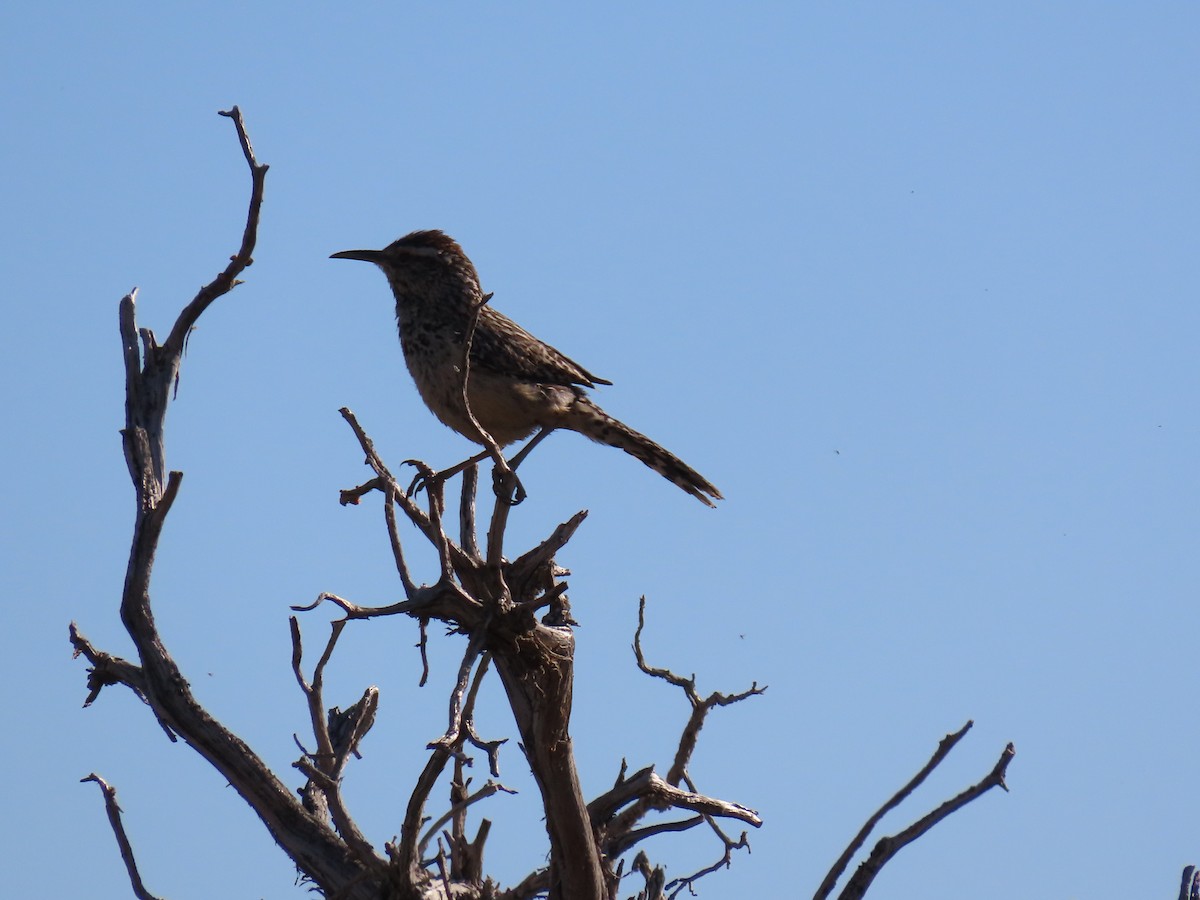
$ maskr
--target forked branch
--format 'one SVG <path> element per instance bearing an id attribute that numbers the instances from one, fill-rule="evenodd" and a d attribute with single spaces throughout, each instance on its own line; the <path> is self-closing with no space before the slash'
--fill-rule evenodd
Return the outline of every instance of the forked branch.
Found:
<path id="1" fill-rule="evenodd" d="M 183 739 L 216 768 L 262 820 L 276 841 L 285 849 L 308 878 L 330 893 L 345 889 L 344 900 L 374 897 L 367 884 L 356 887 L 361 870 L 338 835 L 311 816 L 289 789 L 239 737 L 228 730 L 200 705 L 158 633 L 151 607 L 151 574 L 161 532 L 183 476 L 167 470 L 164 433 L 165 415 L 179 377 L 180 365 L 187 338 L 200 316 L 216 300 L 238 284 L 238 277 L 252 262 L 268 166 L 257 162 L 239 109 L 221 113 L 233 121 L 251 176 L 250 200 L 240 245 L 223 270 L 182 308 L 165 343 L 159 346 L 151 329 L 138 327 L 136 319 L 136 288 L 122 299 L 118 313 L 125 373 L 125 425 L 122 431 L 124 452 L 137 500 L 132 544 L 120 606 L 121 617 L 138 653 L 137 666 L 96 650 L 73 628 L 72 643 L 93 664 L 89 679 L 89 703 L 105 684 L 124 683 L 145 699 L 164 728 Z"/>
<path id="2" fill-rule="evenodd" d="M 1008 790 L 1005 780 L 1007 768 L 1015 754 L 1014 744 L 1009 743 L 990 772 L 980 781 L 944 803 L 896 835 L 880 839 L 866 860 L 862 862 L 839 895 L 840 900 L 860 900 L 866 893 L 877 874 L 898 851 L 927 832 L 939 822 L 995 786 Z M 868 820 L 833 866 L 815 895 L 813 900 L 823 900 L 829 895 L 851 859 L 884 815 L 905 800 L 945 758 L 974 724 L 969 720 L 959 731 L 946 735 L 924 767 Z"/>

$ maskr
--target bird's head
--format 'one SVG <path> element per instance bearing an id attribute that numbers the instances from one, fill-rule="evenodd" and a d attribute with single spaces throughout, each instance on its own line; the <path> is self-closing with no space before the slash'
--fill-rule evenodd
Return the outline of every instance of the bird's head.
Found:
<path id="1" fill-rule="evenodd" d="M 332 254 L 330 258 L 359 260 L 375 263 L 383 270 L 397 296 L 439 285 L 459 285 L 473 292 L 479 292 L 479 280 L 475 268 L 458 243 L 441 230 L 424 230 L 413 232 L 397 240 L 380 250 L 348 250 Z"/>

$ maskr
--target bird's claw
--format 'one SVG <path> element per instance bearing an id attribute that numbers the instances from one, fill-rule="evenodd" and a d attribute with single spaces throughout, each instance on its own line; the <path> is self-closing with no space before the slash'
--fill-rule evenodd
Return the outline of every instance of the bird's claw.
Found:
<path id="1" fill-rule="evenodd" d="M 417 471 L 406 492 L 407 496 L 412 497 L 429 488 L 432 483 L 442 480 L 442 473 L 436 472 L 423 461 L 415 459 L 405 459 L 402 464 L 413 466 Z"/>
<path id="2" fill-rule="evenodd" d="M 510 506 L 517 506 L 527 498 L 527 493 L 515 471 L 508 469 L 504 471 L 497 465 L 493 470 L 493 487 L 495 495 L 504 503 Z"/>

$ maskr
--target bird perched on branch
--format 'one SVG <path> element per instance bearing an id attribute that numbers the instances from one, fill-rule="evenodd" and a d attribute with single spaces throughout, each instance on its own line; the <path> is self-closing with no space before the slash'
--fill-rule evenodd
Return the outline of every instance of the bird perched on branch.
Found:
<path id="1" fill-rule="evenodd" d="M 424 403 L 440 421 L 470 440 L 487 447 L 481 428 L 500 447 L 538 433 L 514 459 L 514 467 L 534 445 L 556 428 L 572 430 L 600 443 L 622 449 L 709 507 L 722 496 L 717 488 L 674 454 L 608 414 L 591 400 L 584 389 L 608 384 L 486 304 L 490 296 L 483 293 L 475 267 L 457 242 L 439 230 L 416 231 L 379 250 L 349 250 L 332 254 L 332 258 L 360 260 L 375 263 L 385 273 L 396 299 L 396 314 L 404 358 Z M 465 404 L 463 398 L 463 364 L 470 339 Z"/>

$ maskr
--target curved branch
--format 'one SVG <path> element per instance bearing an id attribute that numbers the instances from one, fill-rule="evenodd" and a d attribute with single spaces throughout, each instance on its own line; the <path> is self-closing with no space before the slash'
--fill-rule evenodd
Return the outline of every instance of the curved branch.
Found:
<path id="1" fill-rule="evenodd" d="M 242 740 L 217 721 L 198 703 L 158 633 L 151 608 L 150 580 L 159 537 L 183 476 L 178 472 L 166 473 L 164 423 L 188 334 L 206 308 L 237 284 L 237 276 L 250 264 L 257 233 L 267 167 L 256 162 L 238 108 L 223 113 L 233 120 L 252 176 L 251 199 L 240 246 L 226 268 L 181 310 L 166 344 L 159 346 L 148 329 L 137 329 L 134 291 L 121 299 L 119 321 L 126 380 L 125 426 L 122 431 L 124 451 L 137 499 L 137 513 L 120 608 L 121 618 L 138 652 L 142 677 L 141 691 L 160 721 L 209 761 L 248 803 L 303 872 L 331 893 L 352 884 L 362 869 L 348 857 L 346 844 L 327 826 L 310 816 L 290 790 Z M 367 884 L 348 889 L 347 900 L 371 896 Z"/>
<path id="2" fill-rule="evenodd" d="M 237 277 L 253 263 L 252 254 L 256 244 L 268 165 L 257 163 L 239 107 L 235 105 L 230 110 L 220 111 L 219 115 L 231 118 L 235 125 L 244 156 L 251 172 L 252 185 L 246 224 L 239 249 L 231 258 L 227 267 L 199 291 L 195 297 L 181 312 L 163 349 L 169 356 L 181 355 L 188 333 L 211 303 L 240 283 Z"/>

